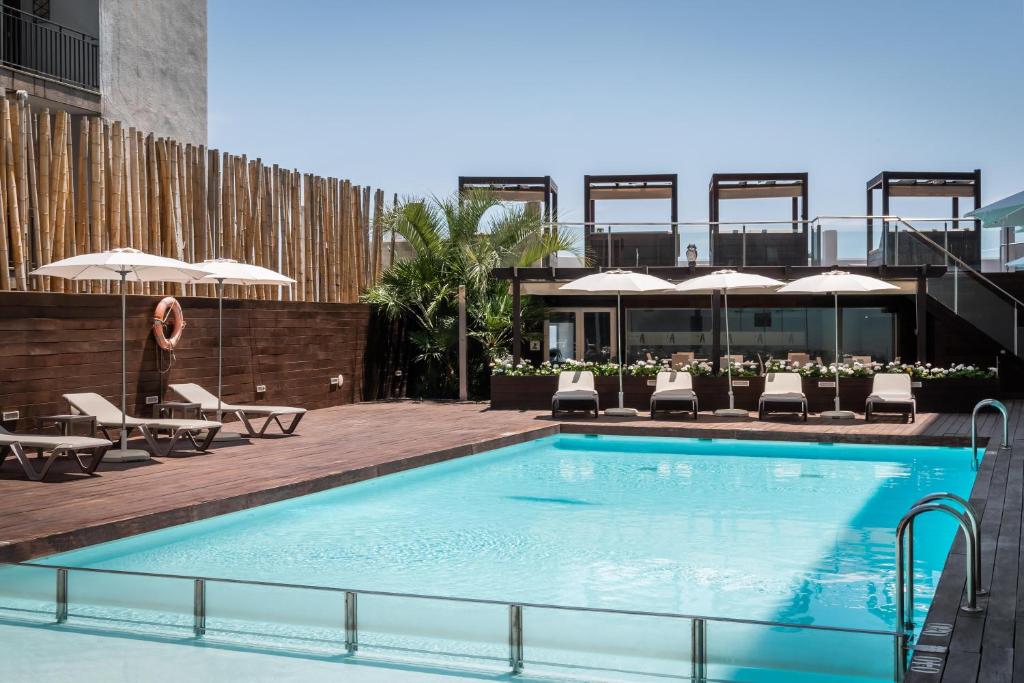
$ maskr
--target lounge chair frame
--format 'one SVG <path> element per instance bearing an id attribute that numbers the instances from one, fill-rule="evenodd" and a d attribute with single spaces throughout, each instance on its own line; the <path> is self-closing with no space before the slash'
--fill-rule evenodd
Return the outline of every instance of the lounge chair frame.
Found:
<path id="1" fill-rule="evenodd" d="M 255 437 L 262 437 L 270 425 L 275 422 L 281 430 L 284 435 L 292 435 L 306 412 L 292 413 L 270 413 L 259 430 L 255 430 L 245 410 L 232 410 L 233 413 L 245 427 L 248 436 Z M 293 417 L 287 428 L 281 421 L 279 417 L 291 414 Z M 216 421 L 221 421 L 220 415 L 217 416 Z M 221 413 L 230 412 L 226 410 Z"/>
<path id="2" fill-rule="evenodd" d="M 904 420 L 910 423 L 916 422 L 916 400 L 911 391 L 906 398 L 887 399 L 881 396 L 874 395 L 875 387 L 879 377 L 885 377 L 882 375 L 876 375 L 873 381 L 872 394 L 867 397 L 865 404 L 865 422 L 870 422 L 873 416 L 877 414 L 900 414 Z M 908 379 L 903 382 L 912 387 L 912 382 Z"/>
<path id="3" fill-rule="evenodd" d="M 41 458 L 48 450 L 50 454 L 46 459 L 39 470 L 35 469 L 21 441 L 0 445 L 0 467 L 2 467 L 9 455 L 13 454 L 28 478 L 33 481 L 40 481 L 44 479 L 52 466 L 61 455 L 69 455 L 84 474 L 93 475 L 104 456 L 109 449 L 111 445 L 85 448 L 81 448 L 68 445 L 59 445 L 48 448 L 30 447 Z M 83 452 L 91 452 L 91 457 L 83 457 Z"/>
<path id="4" fill-rule="evenodd" d="M 795 396 L 796 392 L 792 392 L 793 395 L 762 393 L 758 403 L 758 419 L 762 421 L 772 413 L 795 413 L 801 415 L 805 423 L 808 419 L 808 401 L 801 389 L 800 396 Z M 780 408 L 771 408 L 774 406 L 784 406 Z M 796 406 L 796 411 L 792 408 Z"/>
<path id="5" fill-rule="evenodd" d="M 699 408 L 699 400 L 692 388 L 692 378 L 690 387 L 684 389 L 691 392 L 691 396 L 663 396 L 659 397 L 657 386 L 651 396 L 650 403 L 650 416 L 653 420 L 656 416 L 656 412 L 660 410 L 666 412 L 674 410 L 684 410 L 681 406 L 685 406 L 685 411 L 691 413 L 694 420 L 698 420 Z"/>
<path id="6" fill-rule="evenodd" d="M 593 374 L 588 371 L 578 370 L 574 371 L 564 371 L 559 374 L 559 381 L 558 388 L 552 398 L 552 418 L 557 417 L 558 411 L 582 410 L 586 413 L 593 409 L 595 418 L 600 415 L 599 396 L 593 385 Z M 563 386 L 563 377 L 571 374 L 576 378 L 573 383 L 587 379 L 589 384 L 579 389 L 571 389 Z M 568 393 L 571 392 L 591 392 L 586 395 L 578 396 L 559 396 L 560 393 Z"/>
<path id="7" fill-rule="evenodd" d="M 136 430 L 143 436 L 154 455 L 160 457 L 165 457 L 175 450 L 180 440 L 187 439 L 193 446 L 196 451 L 205 453 L 209 451 L 216 434 L 220 431 L 220 427 L 207 428 L 207 436 L 201 441 L 197 440 L 196 433 L 202 430 L 185 427 L 180 427 L 168 430 L 168 440 L 165 448 L 161 448 L 158 438 L 160 427 L 144 425 L 130 425 L 126 426 L 129 436 Z M 108 430 L 120 427 L 99 425 L 100 432 L 109 440 L 114 441 Z"/>
<path id="8" fill-rule="evenodd" d="M 593 410 L 595 417 L 600 415 L 599 398 L 596 394 L 591 398 L 565 398 L 559 399 L 556 395 L 552 399 L 552 417 L 556 417 L 559 411 L 568 412 L 579 410 L 586 412 Z M 572 407 L 575 403 L 585 407 Z M 564 403 L 569 405 L 567 406 L 561 405 Z"/>

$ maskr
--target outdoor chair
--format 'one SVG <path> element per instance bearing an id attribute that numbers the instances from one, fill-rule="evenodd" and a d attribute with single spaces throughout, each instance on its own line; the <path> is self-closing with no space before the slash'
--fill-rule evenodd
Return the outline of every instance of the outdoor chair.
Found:
<path id="1" fill-rule="evenodd" d="M 911 422 L 916 421 L 916 401 L 912 392 L 912 384 L 910 375 L 903 373 L 878 373 L 874 375 L 871 394 L 867 398 L 865 406 L 865 421 L 869 423 L 873 415 L 880 412 L 887 413 L 900 414 Z"/>
<path id="2" fill-rule="evenodd" d="M 763 421 L 770 412 L 791 412 L 802 413 L 803 419 L 806 423 L 808 416 L 808 401 L 802 390 L 801 376 L 797 373 L 787 372 L 773 372 L 765 375 L 765 388 L 759 400 L 758 411 L 758 418 Z"/>
<path id="3" fill-rule="evenodd" d="M 275 422 L 284 434 L 292 434 L 307 410 L 303 408 L 276 406 L 246 405 L 235 405 L 221 401 L 218 409 L 218 398 L 199 385 L 192 383 L 172 384 L 168 387 L 179 395 L 186 401 L 199 404 L 204 418 L 212 416 L 219 421 L 224 413 L 234 413 L 245 427 L 248 437 L 262 437 L 270 425 Z M 266 418 L 260 429 L 256 431 L 249 419 L 258 417 Z M 281 416 L 290 416 L 291 420 L 287 428 L 281 421 Z"/>
<path id="4" fill-rule="evenodd" d="M 721 356 L 719 361 L 720 367 L 724 370 L 729 362 L 736 363 L 742 363 L 744 359 L 743 355 L 739 354 L 734 354 L 727 356 Z"/>
<path id="5" fill-rule="evenodd" d="M 40 481 L 44 479 L 53 464 L 60 455 L 67 455 L 71 457 L 82 472 L 92 475 L 108 449 L 113 445 L 110 440 L 81 436 L 61 436 L 11 433 L 0 426 L 0 467 L 4 463 L 9 455 L 13 454 L 28 478 L 33 481 Z M 35 450 L 40 458 L 46 453 L 50 454 L 38 471 L 32 463 L 26 450 Z M 92 457 L 83 457 L 83 453 L 88 454 Z"/>
<path id="6" fill-rule="evenodd" d="M 552 417 L 555 417 L 558 411 L 582 410 L 586 411 L 593 410 L 596 418 L 599 413 L 599 400 L 598 393 L 595 388 L 593 372 L 588 371 L 577 370 L 573 371 L 564 371 L 559 374 L 558 388 L 552 398 Z"/>
<path id="7" fill-rule="evenodd" d="M 124 416 L 124 423 L 129 434 L 137 429 L 146 440 L 154 455 L 165 456 L 173 451 L 180 440 L 184 438 L 189 440 L 197 451 L 206 452 L 223 424 L 214 421 L 183 419 L 146 419 Z M 95 393 L 64 394 L 64 396 L 73 410 L 79 413 L 94 416 L 101 431 L 109 439 L 109 429 L 122 427 L 122 411 L 105 398 Z M 169 439 L 166 448 L 161 448 L 157 440 L 160 430 L 168 431 Z M 197 433 L 204 430 L 207 432 L 205 439 L 200 443 L 196 437 Z"/>
<path id="8" fill-rule="evenodd" d="M 694 352 L 675 352 L 671 354 L 671 367 L 676 370 L 678 370 L 694 361 L 695 356 Z"/>
<path id="9" fill-rule="evenodd" d="M 805 365 L 810 363 L 810 355 L 806 353 L 795 352 L 791 352 L 787 354 L 787 362 L 792 363 L 798 363 L 801 365 Z"/>
<path id="10" fill-rule="evenodd" d="M 650 404 L 650 413 L 652 420 L 658 410 L 668 411 L 685 409 L 692 413 L 694 420 L 698 419 L 698 398 L 693 390 L 692 375 L 688 372 L 679 372 L 673 370 L 658 372 L 655 390 L 652 394 Z"/>

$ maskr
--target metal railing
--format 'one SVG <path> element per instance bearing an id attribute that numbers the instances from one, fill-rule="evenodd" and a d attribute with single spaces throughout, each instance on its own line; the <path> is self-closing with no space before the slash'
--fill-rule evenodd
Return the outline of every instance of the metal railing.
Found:
<path id="1" fill-rule="evenodd" d="M 895 679 L 902 680 L 905 673 L 912 650 L 909 644 L 915 625 L 913 620 L 914 600 L 914 522 L 917 517 L 928 512 L 941 512 L 954 518 L 964 535 L 966 546 L 966 582 L 967 602 L 959 607 L 964 613 L 977 613 L 983 610 L 977 604 L 977 597 L 986 593 L 982 588 L 980 575 L 981 561 L 979 528 L 977 514 L 968 501 L 955 494 L 945 492 L 928 495 L 918 500 L 901 519 L 896 528 L 896 627 L 904 630 L 903 639 L 900 644 L 900 654 L 897 660 L 898 672 Z M 964 511 L 960 512 L 946 503 L 954 502 L 963 507 Z"/>
<path id="2" fill-rule="evenodd" d="M 972 458 L 972 468 L 977 470 L 979 464 L 977 454 L 977 416 L 980 410 L 986 407 L 992 407 L 999 411 L 1002 417 L 1002 438 L 1001 449 L 1010 449 L 1008 426 L 1008 411 L 1005 405 L 1000 401 L 996 399 L 983 399 L 976 404 L 972 411 L 970 436 L 971 440 Z"/>
<path id="3" fill-rule="evenodd" d="M 30 13 L 5 5 L 0 10 L 0 62 L 18 69 L 49 77 L 62 82 L 94 90 L 99 89 L 99 42 L 97 38 Z"/>
<path id="4" fill-rule="evenodd" d="M 116 577 L 126 581 L 132 578 L 189 582 L 192 586 L 192 632 L 196 638 L 203 638 L 213 631 L 208 621 L 211 616 L 219 616 L 225 619 L 251 619 L 254 611 L 269 610 L 274 601 L 247 601 L 244 607 L 233 608 L 246 612 L 246 617 L 239 617 L 221 600 L 220 609 L 229 615 L 211 615 L 209 607 L 210 586 L 256 587 L 282 591 L 302 590 L 344 596 L 344 606 L 337 618 L 339 628 L 343 627 L 344 639 L 340 644 L 350 656 L 360 650 L 360 598 L 394 598 L 410 601 L 432 601 L 455 605 L 506 608 L 508 615 L 507 629 L 508 663 L 511 674 L 520 673 L 529 662 L 534 661 L 540 666 L 579 666 L 551 662 L 550 658 L 531 660 L 527 644 L 524 610 L 531 610 L 580 615 L 651 618 L 668 623 L 690 622 L 688 662 L 692 680 L 704 682 L 709 678 L 709 665 L 741 666 L 734 651 L 729 651 L 727 661 L 717 662 L 709 654 L 709 626 L 745 626 L 768 629 L 787 638 L 794 638 L 796 634 L 831 634 L 886 638 L 892 643 L 892 680 L 901 681 L 905 667 L 902 661 L 907 650 L 907 634 L 901 629 L 893 631 L 725 617 L 715 617 L 667 612 L 567 606 L 537 603 L 367 590 L 325 586 L 161 573 L 92 568 L 30 562 L 0 563 L 0 569 L 53 571 L 57 580 L 53 596 L 55 622 L 65 624 L 70 616 L 79 616 L 69 611 L 75 586 L 74 574 Z M 451 625 L 446 629 L 441 623 L 417 621 L 419 632 L 433 628 L 448 632 L 443 638 L 452 638 Z M 120 608 L 118 620 L 126 619 L 123 608 L 133 606 L 123 590 L 117 592 L 116 605 Z M 5 587 L 22 595 L 39 593 L 26 586 L 19 587 L 6 576 Z M 154 591 L 152 586 L 146 592 L 147 600 L 164 600 L 169 590 Z M 767 655 L 759 651 L 753 658 L 758 666 L 763 666 Z M 686 649 L 680 643 L 678 664 L 684 664 Z M 460 653 L 431 650 L 435 654 L 458 657 Z M 628 649 L 635 646 L 618 641 L 618 647 Z M 634 645 L 643 648 L 644 637 Z M 807 648 L 793 647 L 799 653 Z M 137 609 L 153 609 L 147 605 Z"/>

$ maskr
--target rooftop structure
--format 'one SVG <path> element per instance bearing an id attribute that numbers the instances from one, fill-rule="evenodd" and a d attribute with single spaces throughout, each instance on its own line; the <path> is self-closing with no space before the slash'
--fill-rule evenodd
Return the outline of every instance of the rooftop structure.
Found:
<path id="1" fill-rule="evenodd" d="M 678 212 L 678 174 L 627 174 L 623 175 L 584 175 L 585 250 L 589 260 L 600 265 L 631 267 L 646 265 L 672 266 L 677 263 L 679 251 Z M 644 200 L 659 199 L 669 201 L 669 230 L 624 229 L 601 226 L 597 216 L 597 201 Z"/>
<path id="2" fill-rule="evenodd" d="M 722 266 L 763 265 L 806 265 L 808 256 L 808 203 L 809 191 L 808 172 L 793 173 L 713 173 L 709 186 L 709 227 L 713 264 Z M 722 200 L 765 199 L 788 199 L 791 206 L 791 231 L 787 233 L 751 225 L 752 230 L 720 225 Z"/>

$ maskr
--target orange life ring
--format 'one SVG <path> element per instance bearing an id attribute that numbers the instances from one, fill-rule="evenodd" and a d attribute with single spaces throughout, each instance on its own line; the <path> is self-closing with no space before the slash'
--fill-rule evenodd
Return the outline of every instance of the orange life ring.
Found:
<path id="1" fill-rule="evenodd" d="M 153 333 L 159 348 L 172 352 L 180 340 L 184 329 L 186 325 L 180 304 L 174 297 L 165 297 L 157 305 L 153 319 Z M 166 327 L 169 323 L 171 327 L 171 333 L 168 337 Z"/>

